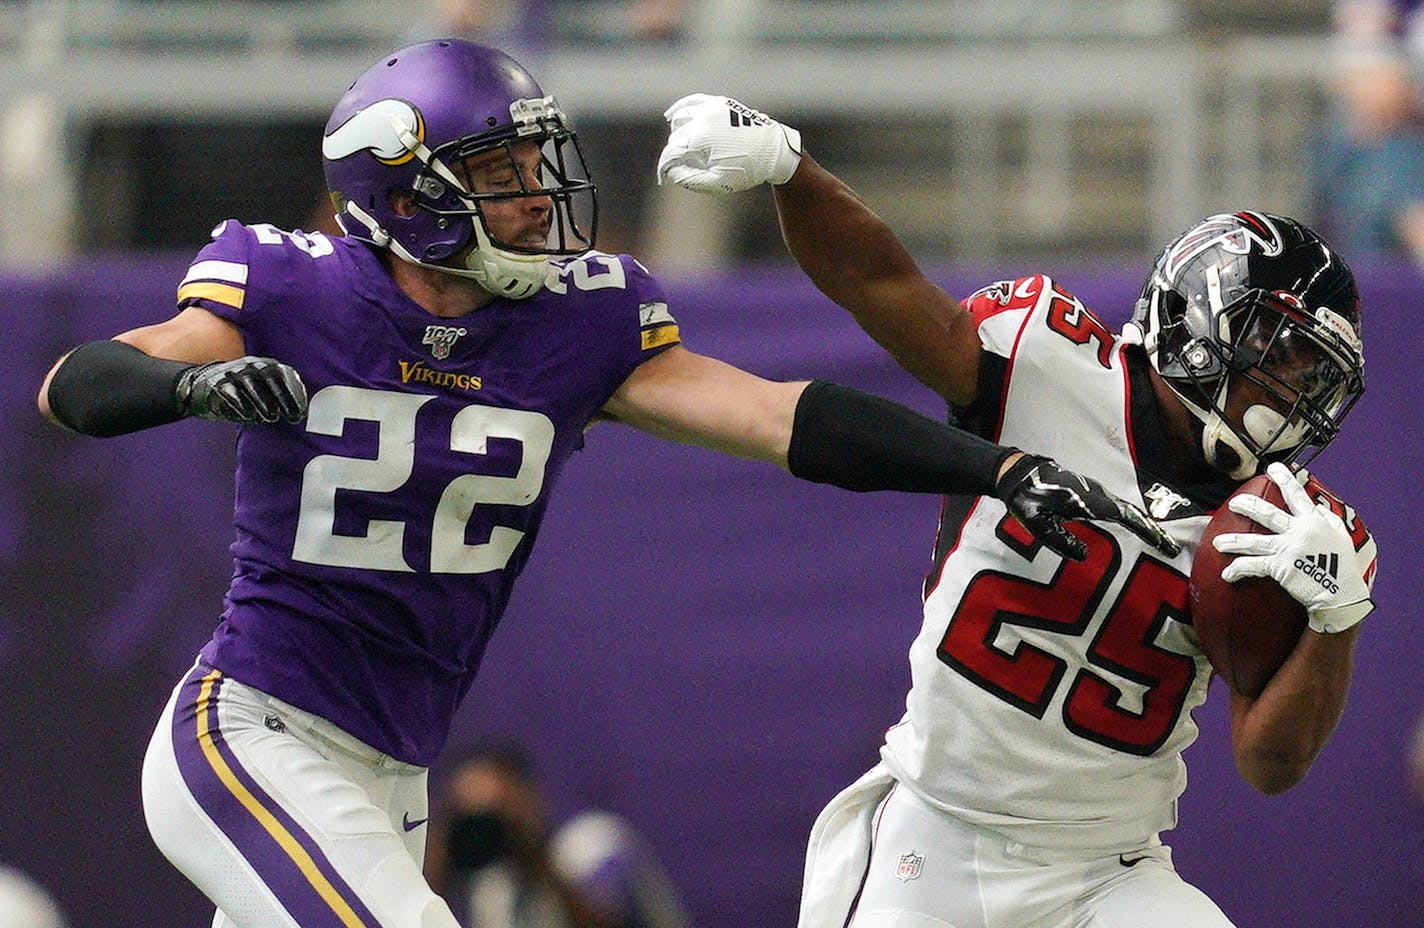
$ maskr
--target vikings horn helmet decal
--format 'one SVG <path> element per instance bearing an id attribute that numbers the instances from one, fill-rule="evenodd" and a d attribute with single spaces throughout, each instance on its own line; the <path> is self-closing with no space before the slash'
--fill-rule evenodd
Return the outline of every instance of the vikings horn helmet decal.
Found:
<path id="1" fill-rule="evenodd" d="M 403 140 L 407 132 L 424 143 L 424 125 L 419 113 L 405 100 L 387 99 L 374 103 L 359 111 L 323 138 L 322 149 L 323 159 L 337 161 L 364 151 L 369 153 L 379 162 L 389 165 L 401 165 L 416 157 Z"/>

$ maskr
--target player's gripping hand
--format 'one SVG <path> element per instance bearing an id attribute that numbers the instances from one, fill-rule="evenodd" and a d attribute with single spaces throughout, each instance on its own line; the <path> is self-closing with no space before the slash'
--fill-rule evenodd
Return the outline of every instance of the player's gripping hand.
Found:
<path id="1" fill-rule="evenodd" d="M 245 423 L 298 422 L 306 415 L 308 392 L 294 368 L 273 359 L 247 356 L 232 361 L 207 363 L 189 368 L 179 375 L 176 391 L 177 400 L 186 413 L 200 418 Z"/>
<path id="2" fill-rule="evenodd" d="M 1315 504 L 1294 474 L 1284 464 L 1272 463 L 1265 472 L 1280 489 L 1288 510 L 1284 510 L 1259 497 L 1246 494 L 1229 499 L 1230 510 L 1258 522 L 1271 533 L 1225 533 L 1216 537 L 1213 544 L 1219 552 L 1239 555 L 1222 570 L 1222 578 L 1230 583 L 1245 577 L 1271 577 L 1306 608 L 1310 627 L 1319 633 L 1335 633 L 1346 630 L 1366 617 L 1374 608 L 1365 574 L 1368 565 L 1359 564 L 1351 534 L 1341 518 L 1324 503 Z"/>
<path id="3" fill-rule="evenodd" d="M 1068 470 L 1046 457 L 1024 454 L 997 480 L 995 495 L 1005 502 L 1010 512 L 1040 542 L 1063 557 L 1078 561 L 1087 557 L 1086 545 L 1065 528 L 1066 520 L 1099 520 L 1119 523 L 1168 556 L 1179 554 L 1180 547 L 1159 525 L 1136 506 L 1112 494 L 1097 481 Z"/>
<path id="4" fill-rule="evenodd" d="M 801 133 L 728 97 L 694 93 L 673 103 L 663 114 L 670 126 L 670 135 L 658 161 L 658 184 L 672 184 L 701 193 L 731 193 L 746 190 L 763 183 L 782 184 L 792 178 L 801 158 Z"/>

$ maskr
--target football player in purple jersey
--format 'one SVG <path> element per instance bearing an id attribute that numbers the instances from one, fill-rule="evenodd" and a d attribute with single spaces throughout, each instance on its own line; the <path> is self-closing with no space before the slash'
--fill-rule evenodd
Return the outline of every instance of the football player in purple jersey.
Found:
<path id="1" fill-rule="evenodd" d="M 801 151 L 800 133 L 730 98 L 695 93 L 666 111 L 671 130 L 658 167 L 660 181 L 718 195 L 770 183 L 789 250 L 803 269 L 909 372 L 942 395 L 965 426 L 1001 442 L 1031 444 L 1071 466 L 1089 466 L 1111 492 L 1143 504 L 1183 546 L 1172 556 L 1111 525 L 1077 524 L 1089 556 L 1070 563 L 1023 535 L 998 500 L 950 497 L 924 597 L 922 630 L 909 651 L 913 680 L 905 716 L 888 730 L 877 766 L 831 801 L 812 829 L 803 889 L 800 928 L 878 928 L 910 924 L 984 928 L 1227 928 L 1232 923 L 1206 895 L 1179 877 L 1160 834 L 1172 828 L 1186 779 L 1181 753 L 1197 736 L 1191 712 L 1205 700 L 1212 668 L 1192 627 L 1188 586 L 1192 560 L 1210 516 L 1242 482 L 1263 471 L 1281 488 L 1285 509 L 1246 493 L 1230 499 L 1230 509 L 1263 525 L 1262 533 L 1222 533 L 1213 544 L 1236 555 L 1221 577 L 1269 576 L 1305 607 L 1308 623 L 1292 653 L 1258 696 L 1230 693 L 1234 760 L 1244 780 L 1268 795 L 1288 790 L 1306 774 L 1343 712 L 1359 624 L 1371 611 L 1376 545 L 1349 507 L 1320 490 L 1298 466 L 1331 442 L 1364 387 L 1359 298 L 1350 268 L 1317 234 L 1290 219 L 1249 210 L 1206 217 L 1161 252 L 1123 333 L 1115 333 L 1059 283 L 1041 274 L 991 284 L 959 303 L 926 278 L 892 232 L 847 186 Z"/>
<path id="2" fill-rule="evenodd" d="M 1072 558 L 1086 553 L 1064 519 L 1099 519 L 1126 525 L 1166 551 L 1176 547 L 1145 514 L 1050 460 L 983 440 L 874 397 L 822 382 L 773 383 L 685 349 L 661 286 L 634 258 L 593 251 L 597 201 L 575 135 L 557 104 L 515 60 L 480 45 L 445 39 L 390 53 L 357 78 L 336 105 L 324 132 L 321 155 L 344 237 L 222 221 L 178 285 L 176 317 L 76 348 L 58 361 L 40 390 L 39 407 L 60 423 L 88 435 L 116 435 L 192 416 L 238 423 L 234 571 L 219 626 L 173 694 L 150 743 L 143 772 L 144 811 L 156 844 L 218 907 L 215 925 L 454 928 L 453 916 L 422 878 L 427 768 L 441 748 L 536 536 L 554 484 L 590 424 L 603 419 L 784 467 L 796 476 L 858 490 L 986 493 L 1006 502 L 1036 539 Z"/>

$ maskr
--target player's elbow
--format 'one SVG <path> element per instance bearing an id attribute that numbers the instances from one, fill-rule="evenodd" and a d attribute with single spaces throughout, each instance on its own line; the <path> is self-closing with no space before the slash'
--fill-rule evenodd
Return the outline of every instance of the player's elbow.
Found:
<path id="1" fill-rule="evenodd" d="M 1258 772 L 1252 775 L 1243 774 L 1248 783 L 1259 792 L 1268 796 L 1274 796 L 1284 793 L 1294 787 L 1303 779 L 1308 767 L 1285 770 L 1281 770 L 1264 773 Z"/>
<path id="2" fill-rule="evenodd" d="M 1235 752 L 1236 767 L 1244 780 L 1256 790 L 1266 795 L 1277 795 L 1288 791 L 1304 779 L 1314 760 L 1314 753 L 1292 751 L 1249 749 L 1240 749 Z"/>

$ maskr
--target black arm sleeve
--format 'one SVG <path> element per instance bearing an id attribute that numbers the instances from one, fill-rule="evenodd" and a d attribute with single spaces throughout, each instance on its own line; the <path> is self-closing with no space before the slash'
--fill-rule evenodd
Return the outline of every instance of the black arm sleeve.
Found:
<path id="1" fill-rule="evenodd" d="M 187 363 L 155 358 L 125 343 L 110 340 L 85 343 L 70 353 L 61 363 L 50 382 L 48 399 L 51 411 L 62 424 L 83 434 L 100 437 L 116 436 L 182 419 L 186 414 L 176 397 L 176 382 L 182 372 L 192 366 Z"/>
<path id="2" fill-rule="evenodd" d="M 888 400 L 823 381 L 813 381 L 803 392 L 796 408 L 788 456 L 788 470 L 796 477 L 858 491 L 886 490 L 950 494 L 992 495 L 1001 461 L 1017 449 L 1001 446 L 943 423 L 939 423 Z"/>

